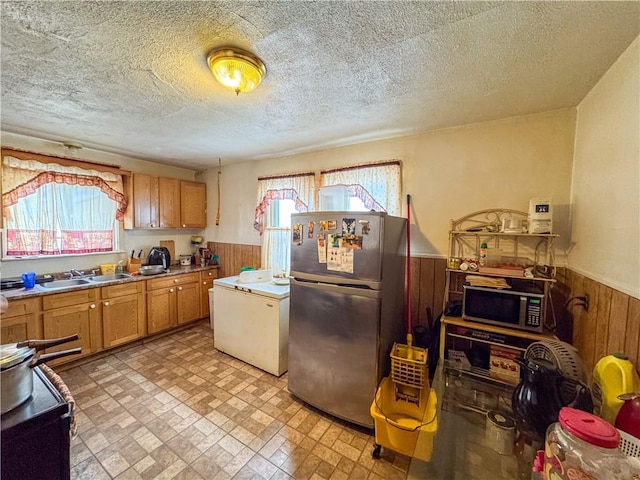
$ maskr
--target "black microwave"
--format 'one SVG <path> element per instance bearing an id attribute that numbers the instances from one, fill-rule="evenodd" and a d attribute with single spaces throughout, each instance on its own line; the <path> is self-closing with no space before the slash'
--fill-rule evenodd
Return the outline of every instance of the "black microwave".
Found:
<path id="1" fill-rule="evenodd" d="M 463 296 L 462 315 L 463 319 L 495 325 L 537 332 L 542 332 L 544 328 L 546 307 L 545 296 L 543 292 L 535 291 L 517 291 L 510 289 L 499 289 L 479 286 L 463 285 L 464 292 Z"/>

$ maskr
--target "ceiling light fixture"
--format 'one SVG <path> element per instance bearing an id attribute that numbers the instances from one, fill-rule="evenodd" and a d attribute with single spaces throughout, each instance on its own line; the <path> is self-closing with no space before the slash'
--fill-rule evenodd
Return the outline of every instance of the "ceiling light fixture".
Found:
<path id="1" fill-rule="evenodd" d="M 240 92 L 248 92 L 256 88 L 266 74 L 266 68 L 262 61 L 257 57 L 249 52 L 237 48 L 229 47 L 213 50 L 208 55 L 207 59 L 209 67 L 217 80 L 224 86 L 236 92 L 237 96 Z"/>

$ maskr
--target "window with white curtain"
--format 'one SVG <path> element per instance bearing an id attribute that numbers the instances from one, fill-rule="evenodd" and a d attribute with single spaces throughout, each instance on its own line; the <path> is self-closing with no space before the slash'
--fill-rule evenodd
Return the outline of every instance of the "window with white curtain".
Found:
<path id="1" fill-rule="evenodd" d="M 71 166 L 21 159 L 5 156 L 2 165 L 2 201 L 5 232 L 3 257 L 43 256 L 108 252 L 117 250 L 118 223 L 123 217 L 126 206 L 121 176 L 113 173 Z"/>
<path id="2" fill-rule="evenodd" d="M 290 240 L 291 228 L 290 217 L 291 213 L 311 211 L 315 210 L 315 173 L 301 173 L 289 175 L 258 178 L 258 187 L 257 204 L 254 221 L 254 227 L 262 234 L 262 268 L 270 269 L 275 273 L 284 272 L 288 274 L 290 270 Z"/>
<path id="3" fill-rule="evenodd" d="M 401 215 L 401 176 L 400 161 L 394 160 L 325 170 L 321 171 L 321 177 L 320 182 L 321 186 L 345 185 L 351 200 L 350 206 L 363 205 L 363 209 L 369 211 L 382 211 L 392 215 Z"/>
<path id="4" fill-rule="evenodd" d="M 257 206 L 253 226 L 262 234 L 262 268 L 270 269 L 275 273 L 290 272 L 291 223 L 290 218 L 291 213 L 311 211 L 315 210 L 316 183 L 314 172 L 281 176 L 258 178 Z M 343 185 L 349 196 L 344 208 L 353 211 L 378 211 L 396 215 L 401 215 L 401 179 L 400 162 L 395 160 L 320 171 L 321 186 Z"/>

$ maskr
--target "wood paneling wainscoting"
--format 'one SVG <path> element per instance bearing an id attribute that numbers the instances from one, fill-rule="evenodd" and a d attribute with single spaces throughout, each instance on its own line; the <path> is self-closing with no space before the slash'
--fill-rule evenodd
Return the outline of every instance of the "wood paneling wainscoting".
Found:
<path id="1" fill-rule="evenodd" d="M 595 364 L 600 358 L 615 352 L 624 352 L 640 371 L 640 300 L 565 268 L 557 268 L 557 282 L 552 290 L 553 303 L 558 327 L 558 338 L 573 344 L 577 349 L 590 378 Z M 413 258 L 411 260 L 411 305 L 413 325 L 428 326 L 430 321 L 435 321 L 442 312 L 444 295 L 446 258 Z M 237 275 L 243 266 L 261 267 L 261 246 L 208 242 L 208 248 L 219 256 L 220 268 L 219 277 Z M 571 297 L 589 295 L 589 308 L 586 312 L 578 300 L 567 302 Z"/>
<path id="2" fill-rule="evenodd" d="M 443 304 L 445 281 L 446 258 L 422 258 L 412 257 L 410 266 L 411 272 L 410 286 L 411 292 L 411 301 L 412 325 L 417 325 L 428 326 L 430 321 L 434 322 L 442 312 L 443 308 Z"/>
<path id="3" fill-rule="evenodd" d="M 572 323 L 573 344 L 577 349 L 590 378 L 594 367 L 598 360 L 607 355 L 617 352 L 624 352 L 640 372 L 640 300 L 582 275 L 567 268 L 562 268 L 558 270 L 558 284 L 566 300 L 576 296 L 589 295 L 589 307 L 587 312 L 578 302 L 572 301 L 567 305 L 566 310 Z"/>
<path id="4" fill-rule="evenodd" d="M 213 254 L 219 255 L 219 273 L 218 278 L 239 275 L 241 267 L 247 266 L 257 269 L 261 267 L 261 246 L 224 243 L 212 242 L 207 242 L 207 246 Z"/>

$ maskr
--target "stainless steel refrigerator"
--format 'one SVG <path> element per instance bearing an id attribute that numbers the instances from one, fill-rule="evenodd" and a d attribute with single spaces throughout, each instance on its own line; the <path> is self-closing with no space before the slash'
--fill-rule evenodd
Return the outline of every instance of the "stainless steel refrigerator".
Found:
<path id="1" fill-rule="evenodd" d="M 405 342 L 406 309 L 405 278 L 406 254 L 406 219 L 375 212 L 313 212 L 292 215 L 291 275 L 289 329 L 289 362 L 288 387 L 291 393 L 315 407 L 345 420 L 364 426 L 374 427 L 369 409 L 380 380 L 389 372 L 390 361 L 389 354 L 395 341 Z"/>

